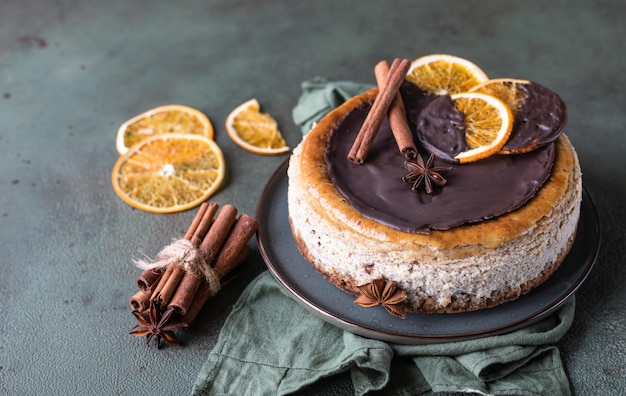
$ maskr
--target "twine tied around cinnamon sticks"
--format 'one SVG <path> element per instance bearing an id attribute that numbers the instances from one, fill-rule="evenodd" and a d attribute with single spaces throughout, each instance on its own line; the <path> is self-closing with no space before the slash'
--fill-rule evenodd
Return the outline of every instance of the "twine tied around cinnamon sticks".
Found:
<path id="1" fill-rule="evenodd" d="M 399 90 L 411 65 L 410 61 L 406 59 L 394 59 L 390 68 L 386 61 L 379 62 L 375 68 L 375 73 L 379 91 L 377 96 L 348 154 L 348 159 L 358 165 L 363 164 L 385 117 L 389 117 L 391 129 L 400 151 L 407 160 L 415 159 L 418 153 L 406 116 L 405 108 Z"/>
<path id="2" fill-rule="evenodd" d="M 154 261 L 139 260 L 135 260 L 135 265 L 139 268 L 144 270 L 161 270 L 171 265 L 177 265 L 182 267 L 186 273 L 193 273 L 204 278 L 208 286 L 211 290 L 211 295 L 216 295 L 220 288 L 220 281 L 216 273 L 199 250 L 191 241 L 184 239 L 180 239 L 175 241 L 161 250 Z"/>
<path id="3" fill-rule="evenodd" d="M 154 305 L 162 312 L 173 311 L 172 317 L 186 327 L 190 326 L 208 299 L 218 293 L 222 279 L 249 256 L 250 252 L 247 244 L 258 228 L 257 220 L 246 214 L 238 215 L 237 209 L 231 205 L 224 205 L 216 216 L 218 205 L 214 203 L 202 203 L 184 237 L 163 248 L 154 260 L 136 260 L 136 265 L 144 271 L 136 278 L 136 283 L 140 290 L 130 298 L 131 309 L 135 312 L 144 312 Z"/>

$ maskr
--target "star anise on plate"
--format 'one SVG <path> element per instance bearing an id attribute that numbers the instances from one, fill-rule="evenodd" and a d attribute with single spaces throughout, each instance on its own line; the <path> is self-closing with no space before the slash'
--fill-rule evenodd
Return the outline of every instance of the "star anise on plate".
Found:
<path id="1" fill-rule="evenodd" d="M 415 162 L 408 161 L 404 164 L 409 171 L 409 173 L 401 178 L 403 182 L 413 183 L 411 190 L 416 192 L 423 185 L 426 193 L 430 195 L 433 191 L 433 184 L 440 187 L 445 185 L 447 181 L 445 178 L 450 171 L 452 171 L 452 167 L 433 167 L 435 155 L 431 154 L 426 162 L 424 162 L 423 158 L 418 154 Z"/>
<path id="2" fill-rule="evenodd" d="M 406 293 L 402 290 L 398 289 L 395 282 L 388 282 L 383 279 L 377 279 L 369 283 L 357 287 L 361 293 L 353 303 L 368 308 L 381 304 L 390 314 L 404 319 L 406 316 L 406 310 L 404 306 L 399 303 L 403 302 L 407 297 Z"/>
<path id="3" fill-rule="evenodd" d="M 148 310 L 142 312 L 136 311 L 132 312 L 140 324 L 131 329 L 129 333 L 138 336 L 147 336 L 146 343 L 149 343 L 152 338 L 156 337 L 156 346 L 159 350 L 162 340 L 171 345 L 180 346 L 174 334 L 174 330 L 184 327 L 184 323 L 177 318 L 177 314 L 173 308 L 168 308 L 163 311 L 159 304 L 152 301 Z"/>

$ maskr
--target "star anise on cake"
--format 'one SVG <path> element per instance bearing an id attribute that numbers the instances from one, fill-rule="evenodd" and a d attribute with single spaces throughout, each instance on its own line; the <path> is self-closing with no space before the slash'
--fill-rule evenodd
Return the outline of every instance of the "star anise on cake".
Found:
<path id="1" fill-rule="evenodd" d="M 411 190 L 416 192 L 423 185 L 424 189 L 427 194 L 431 194 L 433 191 L 433 184 L 440 187 L 445 185 L 447 181 L 445 178 L 450 171 L 452 171 L 452 167 L 434 167 L 434 156 L 432 153 L 425 163 L 422 156 L 418 154 L 415 162 L 407 161 L 405 165 L 409 172 L 409 173 L 401 178 L 403 182 L 413 183 Z"/>
<path id="2" fill-rule="evenodd" d="M 378 305 L 382 305 L 390 314 L 402 318 L 406 318 L 406 309 L 400 303 L 406 300 L 407 296 L 405 292 L 397 287 L 395 282 L 388 282 L 383 279 L 377 279 L 369 283 L 357 287 L 361 293 L 353 303 L 368 308 Z"/>
<path id="3" fill-rule="evenodd" d="M 177 319 L 177 316 L 173 308 L 167 308 L 164 312 L 157 302 L 151 302 L 150 308 L 143 312 L 135 311 L 132 312 L 140 324 L 131 329 L 129 333 L 138 336 L 147 336 L 146 343 L 149 343 L 152 338 L 156 337 L 156 346 L 159 350 L 162 340 L 171 345 L 180 346 L 174 334 L 174 330 L 184 327 L 184 323 Z"/>

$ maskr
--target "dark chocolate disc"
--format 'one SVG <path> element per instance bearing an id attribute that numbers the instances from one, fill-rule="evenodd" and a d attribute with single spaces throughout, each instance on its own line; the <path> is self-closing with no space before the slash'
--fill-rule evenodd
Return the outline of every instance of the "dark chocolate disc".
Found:
<path id="1" fill-rule="evenodd" d="M 465 137 L 465 132 L 464 115 L 455 108 L 449 95 L 442 95 L 433 99 L 419 114 L 415 122 L 416 128 L 416 133 L 420 143 L 426 150 L 442 160 L 453 163 L 460 162 L 454 158 L 458 154 L 469 149 Z"/>
<path id="2" fill-rule="evenodd" d="M 566 106 L 560 96 L 539 84 L 534 82 L 518 85 L 518 89 L 525 90 L 525 99 L 518 110 L 517 109 L 511 136 L 501 151 L 509 154 L 522 153 L 534 150 L 555 141 L 563 131 L 567 117 L 567 111 Z"/>

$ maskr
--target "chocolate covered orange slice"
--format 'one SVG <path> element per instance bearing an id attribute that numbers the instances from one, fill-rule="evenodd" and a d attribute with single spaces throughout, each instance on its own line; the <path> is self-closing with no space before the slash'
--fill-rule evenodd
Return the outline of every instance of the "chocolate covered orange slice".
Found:
<path id="1" fill-rule="evenodd" d="M 471 89 L 471 92 L 484 93 L 498 97 L 510 107 L 514 117 L 514 123 L 510 138 L 502 148 L 501 153 L 508 154 L 514 154 L 528 152 L 555 141 L 562 132 L 566 121 L 567 115 L 566 105 L 558 95 L 537 83 L 526 80 L 504 78 L 487 81 Z"/>
<path id="2" fill-rule="evenodd" d="M 441 96 L 431 102 L 427 107 L 422 110 L 418 119 L 417 134 L 422 145 L 429 151 L 444 160 L 454 163 L 469 163 L 485 158 L 499 152 L 507 141 L 511 132 L 513 123 L 513 117 L 510 109 L 504 102 L 494 96 L 478 93 L 461 93 L 448 96 Z"/>

